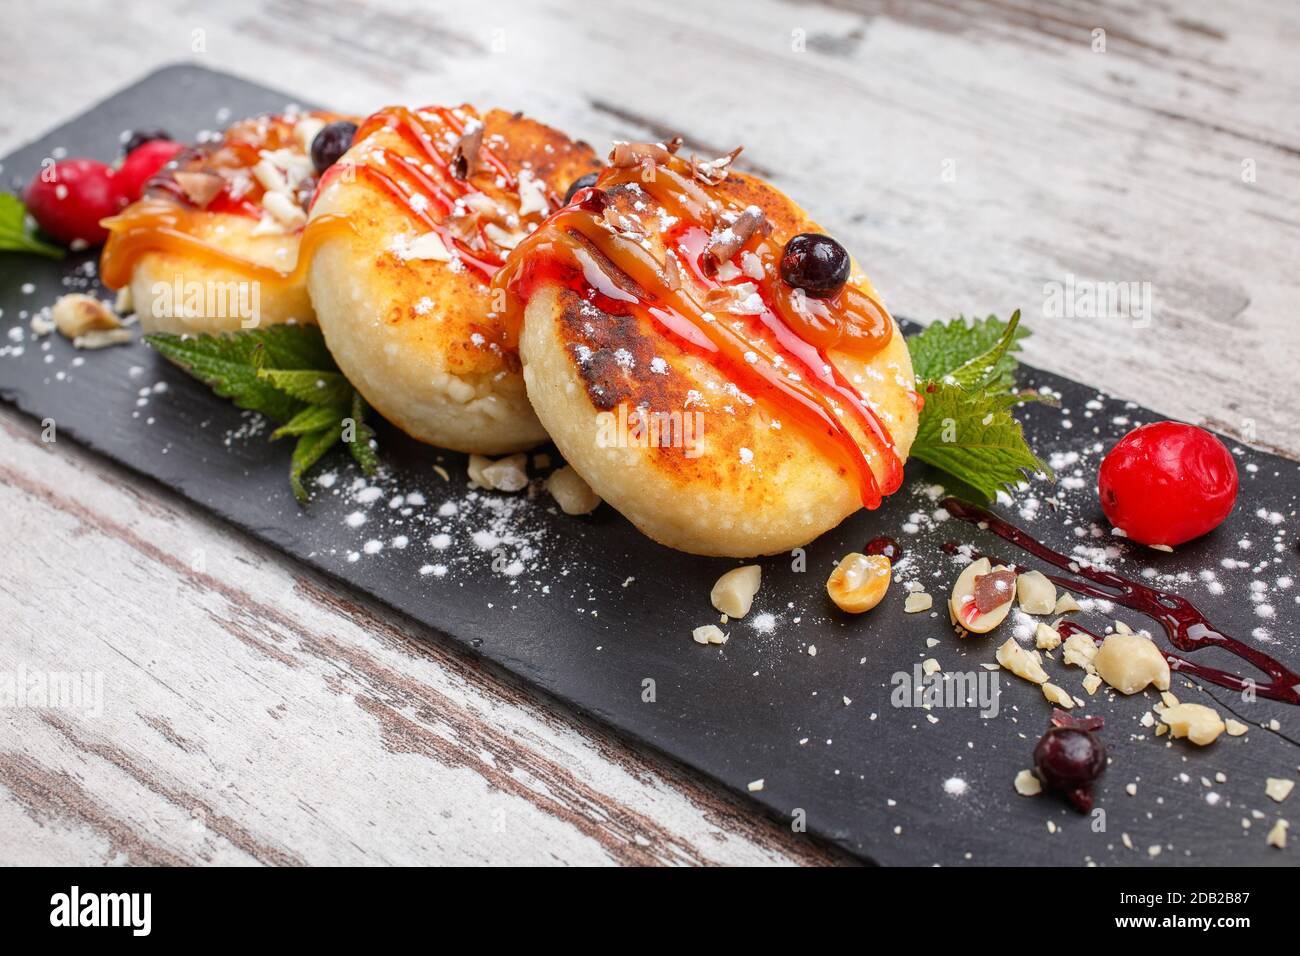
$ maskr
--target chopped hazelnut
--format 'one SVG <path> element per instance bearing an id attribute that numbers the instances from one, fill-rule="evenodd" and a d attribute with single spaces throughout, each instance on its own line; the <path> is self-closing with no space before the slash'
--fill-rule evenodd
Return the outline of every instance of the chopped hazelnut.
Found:
<path id="1" fill-rule="evenodd" d="M 1095 674 L 1090 673 L 1083 679 L 1082 684 L 1084 688 L 1089 695 L 1095 694 L 1102 682 L 1100 677 Z"/>
<path id="2" fill-rule="evenodd" d="M 886 593 L 891 580 L 892 566 L 888 558 L 882 555 L 869 555 L 853 552 L 844 556 L 829 577 L 826 586 L 828 594 L 837 607 L 849 613 L 864 613 L 878 605 Z"/>
<path id="3" fill-rule="evenodd" d="M 1049 682 L 1045 682 L 1040 685 L 1044 696 L 1047 700 L 1065 709 L 1071 709 L 1075 706 L 1074 698 L 1063 689 L 1056 685 Z"/>
<path id="4" fill-rule="evenodd" d="M 1285 849 L 1287 845 L 1287 833 L 1289 826 L 1288 820 L 1283 819 L 1278 819 L 1267 835 L 1267 841 L 1268 845 L 1281 849 Z"/>
<path id="5" fill-rule="evenodd" d="M 601 499 L 571 466 L 566 465 L 548 476 L 545 484 L 548 491 L 566 514 L 575 515 L 588 514 L 601 504 Z"/>
<path id="6" fill-rule="evenodd" d="M 1016 581 L 1016 588 L 1020 609 L 1029 614 L 1052 614 L 1057 603 L 1056 589 L 1053 583 L 1040 571 L 1034 570 L 1019 575 Z"/>
<path id="7" fill-rule="evenodd" d="M 742 618 L 748 613 L 761 582 L 761 568 L 757 565 L 749 565 L 730 570 L 719 578 L 712 589 L 710 596 L 711 602 L 717 610 L 731 618 L 737 619 Z"/>
<path id="8" fill-rule="evenodd" d="M 928 610 L 932 607 L 933 601 L 931 595 L 924 592 L 916 591 L 908 594 L 905 600 L 904 609 L 905 613 L 916 613 Z"/>
<path id="9" fill-rule="evenodd" d="M 1026 769 L 1018 772 L 1013 782 L 1017 793 L 1024 796 L 1034 796 L 1040 794 L 1042 789 L 1041 783 L 1032 771 Z"/>
<path id="10" fill-rule="evenodd" d="M 1006 585 L 1006 578 L 998 572 L 1011 572 L 1007 567 L 992 568 L 988 558 L 980 558 L 964 568 L 954 584 L 949 600 L 950 616 L 958 626 L 973 633 L 986 633 L 1001 624 L 1009 612 L 1014 596 L 1014 586 L 1005 586 L 1005 601 L 995 606 L 985 605 L 989 610 L 981 612 L 975 595 L 980 580 L 999 574 L 985 590 L 998 589 L 998 583 Z"/>
<path id="11" fill-rule="evenodd" d="M 1080 667 L 1090 672 L 1094 669 L 1094 663 L 1098 650 L 1097 646 L 1088 634 L 1076 633 L 1065 640 L 1062 660 L 1065 665 Z"/>
<path id="12" fill-rule="evenodd" d="M 695 628 L 692 632 L 692 636 L 695 642 L 701 644 L 711 644 L 718 645 L 725 644 L 728 639 L 728 635 L 722 632 L 718 625 L 710 624 Z"/>
<path id="13" fill-rule="evenodd" d="M 922 662 L 922 668 L 925 675 L 929 676 L 941 671 L 942 667 L 935 658 L 929 658 Z"/>
<path id="14" fill-rule="evenodd" d="M 468 467 L 469 477 L 473 483 L 485 489 L 518 492 L 528 485 L 528 479 L 526 471 L 527 454 L 519 453 L 493 461 L 481 455 L 470 455 Z"/>
<path id="15" fill-rule="evenodd" d="M 1062 592 L 1056 602 L 1053 613 L 1057 615 L 1063 615 L 1069 613 L 1075 613 L 1083 610 L 1073 595 L 1068 592 Z"/>
<path id="16" fill-rule="evenodd" d="M 997 649 L 996 656 L 998 663 L 1018 676 L 1038 684 L 1045 684 L 1048 680 L 1048 676 L 1042 666 L 1040 656 L 1037 651 L 1027 651 L 1018 644 L 1014 638 L 1009 638 Z"/>
<path id="17" fill-rule="evenodd" d="M 117 316 L 106 304 L 91 296 L 79 293 L 61 295 L 51 309 L 51 317 L 57 330 L 67 338 L 72 339 L 86 335 L 93 331 L 101 331 L 121 328 L 121 323 Z"/>
<path id="18" fill-rule="evenodd" d="M 1274 778 L 1267 778 L 1265 791 L 1267 796 L 1279 803 L 1287 799 L 1295 785 L 1294 781 L 1286 779 Z"/>
<path id="19" fill-rule="evenodd" d="M 1097 672 L 1107 684 L 1125 694 L 1132 694 L 1142 691 L 1149 685 L 1153 685 L 1159 690 L 1168 690 L 1170 683 L 1170 672 L 1168 663 L 1154 642 L 1144 636 L 1132 634 L 1112 634 L 1107 636 L 1101 647 L 1097 650 L 1092 662 Z M 1218 722 L 1222 731 L 1222 722 Z"/>
<path id="20" fill-rule="evenodd" d="M 1185 738 L 1202 747 L 1214 742 L 1225 729 L 1225 725 L 1217 712 L 1208 706 L 1192 703 L 1181 703 L 1163 709 L 1160 713 L 1160 720 L 1167 725 L 1173 738 Z"/>
<path id="21" fill-rule="evenodd" d="M 131 332 L 125 328 L 93 330 L 77 336 L 73 340 L 74 348 L 94 350 L 128 343 L 132 341 Z"/>
<path id="22" fill-rule="evenodd" d="M 1246 724 L 1231 718 L 1225 720 L 1227 735 L 1234 737 L 1242 736 L 1248 732 L 1249 728 Z"/>
<path id="23" fill-rule="evenodd" d="M 1061 644 L 1061 638 L 1059 634 L 1055 629 L 1048 625 L 1041 622 L 1037 624 L 1035 631 L 1035 639 L 1037 648 L 1041 650 L 1053 650 Z"/>

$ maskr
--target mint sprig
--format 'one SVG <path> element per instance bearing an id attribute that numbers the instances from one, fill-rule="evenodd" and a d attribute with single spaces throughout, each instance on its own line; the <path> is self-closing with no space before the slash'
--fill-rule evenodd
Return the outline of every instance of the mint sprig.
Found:
<path id="1" fill-rule="evenodd" d="M 294 495 L 304 504 L 309 498 L 302 477 L 342 438 L 359 466 L 369 476 L 379 467 L 373 444 L 374 432 L 363 420 L 368 406 L 338 369 L 317 326 L 279 325 L 261 329 L 214 335 L 151 334 L 144 337 L 162 355 L 243 409 L 258 412 L 280 425 L 271 434 L 271 441 L 296 435 L 297 441 L 291 460 L 289 479 Z"/>
<path id="2" fill-rule="evenodd" d="M 55 259 L 65 258 L 66 250 L 62 247 L 45 242 L 37 238 L 28 221 L 28 214 L 25 206 L 17 196 L 9 193 L 0 193 L 0 250 L 31 253 Z"/>
<path id="3" fill-rule="evenodd" d="M 1010 413 L 1010 409 L 1021 402 L 1051 400 L 1033 391 L 1016 391 L 1015 380 L 1019 342 L 1030 333 L 1020 326 L 1020 314 L 1017 310 L 1006 323 L 993 316 L 968 324 L 963 317 L 935 323 L 908 340 L 919 391 L 925 402 L 910 454 L 950 474 L 990 500 L 1001 489 L 1014 487 L 1027 473 L 1038 472 L 1053 478 L 1051 469 L 1029 449 L 1019 422 Z"/>

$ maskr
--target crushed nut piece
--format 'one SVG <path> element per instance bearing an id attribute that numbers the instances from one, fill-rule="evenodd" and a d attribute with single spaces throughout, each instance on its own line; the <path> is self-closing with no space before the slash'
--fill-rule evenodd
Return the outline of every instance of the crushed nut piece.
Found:
<path id="1" fill-rule="evenodd" d="M 1064 664 L 1068 666 L 1077 666 L 1089 672 L 1093 671 L 1098 648 L 1089 635 L 1080 633 L 1075 633 L 1065 640 L 1062 658 Z"/>
<path id="2" fill-rule="evenodd" d="M 1107 636 L 1092 662 L 1097 672 L 1107 684 L 1125 694 L 1134 694 L 1153 684 L 1159 690 L 1168 690 L 1170 683 L 1170 671 L 1168 663 L 1154 642 L 1144 636 L 1132 634 L 1112 634 Z M 1223 727 L 1216 714 L 1214 719 Z"/>
<path id="3" fill-rule="evenodd" d="M 1040 622 L 1036 625 L 1035 633 L 1036 647 L 1041 650 L 1053 650 L 1061 644 L 1061 638 L 1059 634 L 1055 629 L 1048 625 Z"/>
<path id="4" fill-rule="evenodd" d="M 886 594 L 891 580 L 892 566 L 888 558 L 882 555 L 864 555 L 855 551 L 844 556 L 829 577 L 826 586 L 828 594 L 837 607 L 849 613 L 863 613 L 877 606 Z"/>
<path id="5" fill-rule="evenodd" d="M 1059 615 L 1078 612 L 1082 610 L 1076 599 L 1068 592 L 1063 592 L 1059 597 L 1054 608 L 1053 613 Z"/>
<path id="6" fill-rule="evenodd" d="M 1094 674 L 1089 674 L 1082 680 L 1082 685 L 1089 695 L 1093 695 L 1101 685 L 1101 678 Z"/>
<path id="7" fill-rule="evenodd" d="M 933 601 L 931 595 L 925 592 L 915 591 L 908 594 L 905 600 L 904 609 L 905 613 L 916 613 L 928 610 L 932 607 Z"/>
<path id="8" fill-rule="evenodd" d="M 1204 746 L 1214 742 L 1225 729 L 1225 725 L 1217 712 L 1208 706 L 1194 703 L 1181 703 L 1163 709 L 1160 713 L 1160 718 L 1163 723 L 1168 725 L 1172 738 L 1186 738 L 1197 745 Z"/>
<path id="9" fill-rule="evenodd" d="M 85 335 L 90 332 L 117 329 L 122 325 L 117 316 L 106 304 L 91 296 L 79 293 L 61 295 L 51 309 L 51 315 L 54 325 L 61 334 L 70 339 Z"/>
<path id="10" fill-rule="evenodd" d="M 1040 794 L 1042 789 L 1041 783 L 1031 770 L 1020 770 L 1014 779 L 1014 787 L 1019 794 L 1025 796 L 1034 796 Z"/>
<path id="11" fill-rule="evenodd" d="M 117 329 L 93 330 L 74 338 L 72 343 L 75 348 L 92 350 L 105 348 L 116 345 L 127 344 L 132 341 L 132 335 L 129 329 L 123 328 Z"/>
<path id="12" fill-rule="evenodd" d="M 1049 682 L 1045 682 L 1040 685 L 1044 696 L 1049 701 L 1067 710 L 1074 708 L 1074 701 L 1071 695 L 1058 686 Z"/>
<path id="13" fill-rule="evenodd" d="M 1019 575 L 1015 582 L 1020 609 L 1030 614 L 1052 614 L 1057 603 L 1056 587 L 1041 571 L 1033 570 Z"/>
<path id="14" fill-rule="evenodd" d="M 1005 601 L 986 612 L 981 612 L 976 600 L 977 581 L 998 572 L 1011 572 L 1007 567 L 992 568 L 988 558 L 980 558 L 967 566 L 961 573 L 954 584 L 949 600 L 950 618 L 960 627 L 973 633 L 986 633 L 1001 624 L 1009 612 L 1014 596 L 1014 586 L 997 592 L 1005 595 Z M 999 581 L 1006 585 L 1005 576 L 999 576 L 986 585 L 986 593 L 991 589 L 996 589 Z"/>
<path id="15" fill-rule="evenodd" d="M 747 789 L 751 792 L 755 792 L 763 790 L 765 783 L 764 779 L 760 778 L 747 784 Z"/>
<path id="16" fill-rule="evenodd" d="M 1234 737 L 1242 736 L 1248 732 L 1249 728 L 1245 723 L 1230 718 L 1225 721 L 1227 735 Z"/>
<path id="17" fill-rule="evenodd" d="M 481 455 L 471 455 L 468 464 L 469 477 L 474 484 L 485 489 L 515 492 L 522 490 L 529 483 L 526 471 L 527 455 L 522 452 L 493 461 Z"/>
<path id="18" fill-rule="evenodd" d="M 943 670 L 936 658 L 929 658 L 922 662 L 923 673 L 928 676 Z"/>
<path id="19" fill-rule="evenodd" d="M 1283 819 L 1278 819 L 1267 835 L 1267 841 L 1268 845 L 1281 849 L 1285 849 L 1287 845 L 1287 833 L 1289 826 L 1288 820 Z"/>
<path id="20" fill-rule="evenodd" d="M 545 486 L 565 514 L 573 515 L 589 514 L 599 506 L 602 500 L 571 466 L 566 465 L 548 476 Z"/>
<path id="21" fill-rule="evenodd" d="M 701 644 L 711 644 L 718 645 L 725 644 L 728 639 L 728 635 L 723 632 L 717 625 L 709 624 L 693 629 L 692 635 L 695 642 Z"/>
<path id="22" fill-rule="evenodd" d="M 1287 799 L 1295 785 L 1294 781 L 1288 779 L 1272 778 L 1267 778 L 1265 790 L 1267 796 L 1279 803 Z"/>
<path id="23" fill-rule="evenodd" d="M 748 613 L 761 582 L 761 568 L 757 565 L 750 565 L 729 570 L 719 578 L 712 589 L 710 596 L 711 602 L 716 609 L 731 618 L 741 619 Z"/>
<path id="24" fill-rule="evenodd" d="M 1048 676 L 1042 666 L 1040 656 L 1037 651 L 1027 651 L 1018 644 L 1014 638 L 1009 638 L 997 649 L 996 656 L 998 663 L 1018 676 L 1038 684 L 1045 684 L 1048 680 Z"/>

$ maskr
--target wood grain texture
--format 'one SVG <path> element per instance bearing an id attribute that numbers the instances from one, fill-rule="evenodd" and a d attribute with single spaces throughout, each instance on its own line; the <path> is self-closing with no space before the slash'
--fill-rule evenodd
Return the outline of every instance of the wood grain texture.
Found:
<path id="1" fill-rule="evenodd" d="M 898 312 L 920 317 L 1024 308 L 1035 331 L 1026 360 L 1290 455 L 1300 454 L 1294 318 L 1300 182 L 1300 9 L 1284 1 L 1251 4 L 1249 15 L 1219 3 L 915 2 L 744 3 L 705 20 L 694 5 L 607 1 L 599 16 L 560 4 L 441 5 L 310 0 L 240 0 L 204 8 L 145 2 L 49 4 L 6 12 L 20 43 L 0 81 L 0 152 L 5 152 L 161 64 L 189 59 L 363 113 L 382 103 L 466 100 L 517 107 L 593 141 L 680 131 L 701 152 L 745 144 L 751 168 L 776 179 L 849 244 Z M 0 548 L 0 669 L 87 670 L 104 676 L 104 713 L 0 710 L 0 855 L 4 862 L 820 863 L 836 860 L 660 759 L 627 745 L 365 600 L 343 596 L 295 564 L 212 521 L 179 499 L 68 444 L 42 445 L 32 424 L 4 408 L 0 413 L 0 497 L 15 547 Z M 1044 285 L 1070 276 L 1152 283 L 1155 316 L 1147 329 L 1119 317 L 1078 320 L 1044 316 Z M 1094 29 L 1106 30 L 1106 52 L 1093 52 Z"/>
<path id="2" fill-rule="evenodd" d="M 4 862 L 260 863 L 826 863 L 838 858 L 779 829 L 658 759 L 621 743 L 412 625 L 203 517 L 194 507 L 72 446 L 42 444 L 36 425 L 6 408 L 0 411 L 0 509 L 17 520 L 12 532 L 24 547 L 4 549 L 0 617 L 8 623 L 0 670 L 103 675 L 103 709 L 23 707 L 1 712 L 0 780 Z"/>

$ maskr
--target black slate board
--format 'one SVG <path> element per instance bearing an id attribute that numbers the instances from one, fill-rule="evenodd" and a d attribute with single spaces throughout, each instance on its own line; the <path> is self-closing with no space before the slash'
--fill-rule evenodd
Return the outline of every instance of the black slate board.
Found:
<path id="1" fill-rule="evenodd" d="M 343 454 L 326 461 L 336 481 L 304 510 L 295 504 L 285 479 L 289 447 L 268 444 L 250 419 L 139 345 L 80 353 L 57 335 L 34 341 L 29 316 L 69 289 L 96 288 L 92 256 L 74 256 L 64 263 L 4 254 L 0 264 L 0 394 L 34 417 L 55 419 L 61 437 L 68 436 L 166 485 L 282 550 L 389 604 L 565 700 L 743 793 L 751 780 L 766 780 L 753 799 L 784 819 L 801 816 L 810 832 L 885 864 L 1172 864 L 1287 863 L 1296 852 L 1267 848 L 1264 835 L 1281 808 L 1263 796 L 1264 776 L 1295 777 L 1297 711 L 1266 701 L 1247 704 L 1216 688 L 1211 694 L 1255 726 L 1278 720 L 1281 732 L 1253 727 L 1246 739 L 1223 739 L 1207 750 L 1153 739 L 1138 722 L 1153 698 L 1093 699 L 1088 710 L 1105 716 L 1112 764 L 1097 792 L 1105 829 L 1051 797 L 1022 798 L 1010 786 L 1046 724 L 1049 709 L 1037 688 L 1002 674 L 999 717 L 984 720 L 973 707 L 925 710 L 890 706 L 891 677 L 933 656 L 948 670 L 979 672 L 1004 636 L 957 642 L 941 614 L 904 616 L 902 587 L 860 620 L 831 613 L 822 587 L 838 556 L 882 532 L 900 538 L 911 556 L 897 576 L 922 581 L 941 608 L 956 568 L 938 549 L 945 539 L 974 540 L 967 527 L 932 519 L 935 476 L 912 464 L 907 487 L 876 513 L 861 513 L 807 548 L 807 573 L 794 572 L 790 558 L 764 559 L 764 586 L 748 621 L 731 624 L 732 639 L 722 650 L 692 644 L 690 629 L 716 619 L 706 596 L 714 578 L 733 563 L 673 553 L 646 540 L 606 506 L 589 519 L 567 518 L 540 497 L 478 495 L 466 489 L 464 457 L 418 445 L 383 427 L 379 437 L 389 473 L 365 492 L 352 490 L 359 476 Z M 1187 576 L 1180 588 L 1231 633 L 1245 636 L 1264 625 L 1271 654 L 1298 665 L 1296 588 L 1277 587 L 1277 578 L 1296 573 L 1297 464 L 1230 443 L 1242 469 L 1241 503 L 1227 526 L 1172 555 L 1140 550 L 1119 562 L 1123 570 Z M 2 161 L 1 183 L 14 190 L 54 151 L 112 159 L 124 129 L 161 125 L 182 138 L 258 111 L 283 109 L 290 96 L 187 64 L 161 70 Z M 1112 538 L 1077 537 L 1073 525 L 1102 521 L 1092 489 L 1099 452 L 1134 425 L 1161 417 L 1060 377 L 1027 369 L 1024 383 L 1060 393 L 1063 411 L 1034 406 L 1022 414 L 1033 443 L 1043 456 L 1056 455 L 1065 482 L 1054 489 L 1039 483 L 1004 511 L 1016 521 L 1030 496 L 1041 502 L 1031 527 L 1056 548 L 1124 545 Z M 1054 663 L 1048 669 L 1077 694 L 1079 675 Z M 751 625 L 763 612 L 775 616 L 770 634 Z M 1265 602 L 1250 600 L 1255 579 L 1265 581 Z M 655 703 L 642 700 L 645 680 L 655 681 Z M 954 777 L 967 785 L 959 794 L 944 787 Z M 1257 602 L 1273 606 L 1273 618 L 1258 616 Z M 1045 500 L 1054 494 L 1063 504 L 1058 515 Z M 1250 566 L 1224 569 L 1225 555 Z M 429 542 L 440 533 L 451 539 L 442 549 Z M 1200 577 L 1213 571 L 1224 593 Z M 1151 624 L 1124 613 L 1135 628 Z"/>

